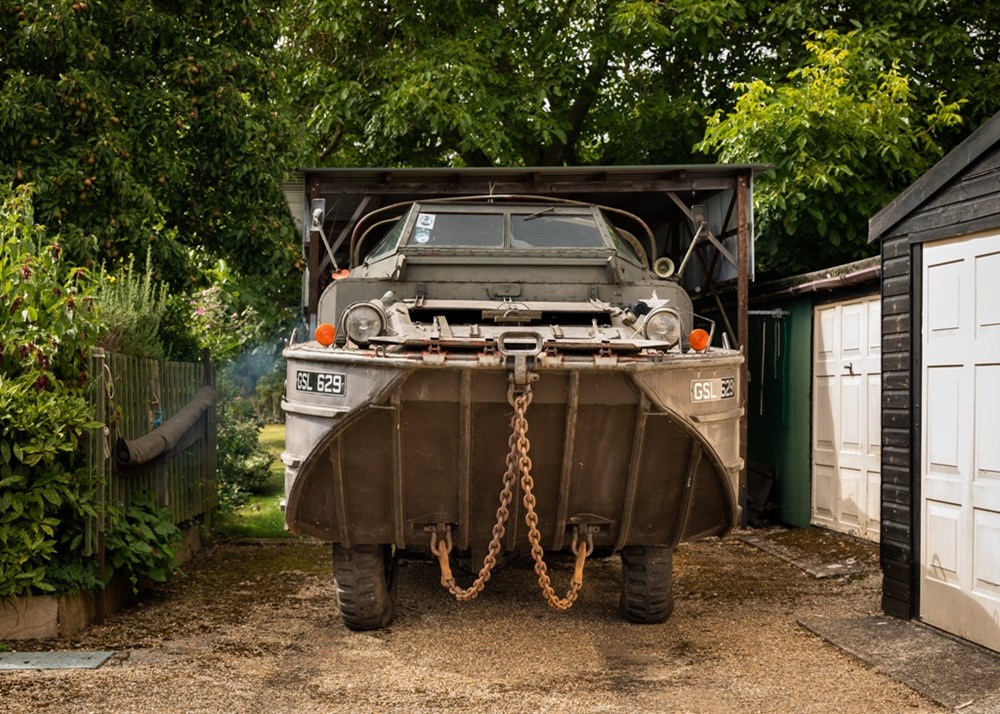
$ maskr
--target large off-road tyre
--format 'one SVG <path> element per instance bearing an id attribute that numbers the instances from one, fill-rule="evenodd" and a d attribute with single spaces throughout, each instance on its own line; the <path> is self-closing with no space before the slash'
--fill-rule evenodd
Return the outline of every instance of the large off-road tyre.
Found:
<path id="1" fill-rule="evenodd" d="M 350 547 L 333 544 L 333 564 L 337 600 L 344 624 L 350 629 L 359 631 L 378 629 L 388 626 L 396 616 L 396 559 L 392 551 L 392 546 L 382 545 L 358 545 Z"/>
<path id="2" fill-rule="evenodd" d="M 620 605 L 622 614 L 626 619 L 634 623 L 646 624 L 661 623 L 669 618 L 674 608 L 672 563 L 672 548 L 663 546 L 627 546 L 621 550 L 622 570 L 622 585 Z"/>

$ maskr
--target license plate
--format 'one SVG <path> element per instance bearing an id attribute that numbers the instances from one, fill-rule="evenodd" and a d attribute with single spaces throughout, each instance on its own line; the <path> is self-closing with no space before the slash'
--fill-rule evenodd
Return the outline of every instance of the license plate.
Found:
<path id="1" fill-rule="evenodd" d="M 735 378 L 730 377 L 728 378 L 721 378 L 694 380 L 691 381 L 691 402 L 697 402 L 711 401 L 720 400 L 735 398 Z"/>
<path id="2" fill-rule="evenodd" d="M 304 392 L 311 392 L 341 396 L 345 395 L 346 383 L 345 375 L 337 373 L 319 372 L 298 370 L 296 376 L 296 390 Z"/>

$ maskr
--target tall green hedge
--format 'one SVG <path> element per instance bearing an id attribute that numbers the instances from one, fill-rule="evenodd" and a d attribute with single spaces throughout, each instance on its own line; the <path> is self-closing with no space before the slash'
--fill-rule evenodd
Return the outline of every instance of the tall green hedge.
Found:
<path id="1" fill-rule="evenodd" d="M 22 185 L 14 191 L 0 186 L 2 201 L 0 212 L 0 599 L 36 592 L 66 589 L 61 579 L 78 562 L 84 521 L 93 513 L 92 492 L 81 442 L 88 429 L 95 427 L 86 397 L 89 353 L 98 336 L 99 320 L 93 299 L 94 279 L 84 270 L 63 265 L 58 237 L 47 237 L 44 228 L 34 225 L 30 189 Z"/>

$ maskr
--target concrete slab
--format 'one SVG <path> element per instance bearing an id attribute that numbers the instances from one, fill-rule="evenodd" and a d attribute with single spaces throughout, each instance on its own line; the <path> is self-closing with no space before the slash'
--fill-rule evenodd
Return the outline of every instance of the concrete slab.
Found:
<path id="1" fill-rule="evenodd" d="M 42 670 L 65 669 L 94 669 L 98 667 L 114 654 L 114 651 L 48 651 L 44 652 L 16 652 L 0 653 L 0 670 Z"/>
<path id="2" fill-rule="evenodd" d="M 944 706 L 968 714 L 995 714 L 1000 711 L 1000 653 L 996 653 L 914 621 L 908 621 L 886 616 L 869 616 L 849 619 L 816 619 L 800 621 L 800 625 L 827 641 Z"/>
<path id="3" fill-rule="evenodd" d="M 827 578 L 848 576 L 866 571 L 866 565 L 854 558 L 847 558 L 837 561 L 831 562 L 830 554 L 810 553 L 795 547 L 774 542 L 766 535 L 748 535 L 737 536 L 739 540 L 792 564 L 816 578 Z"/>

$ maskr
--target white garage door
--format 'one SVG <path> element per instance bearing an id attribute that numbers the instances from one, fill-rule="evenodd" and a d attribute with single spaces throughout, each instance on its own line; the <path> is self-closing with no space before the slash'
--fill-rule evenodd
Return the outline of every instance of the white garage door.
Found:
<path id="1" fill-rule="evenodd" d="M 880 509 L 880 427 L 881 343 L 880 298 L 876 296 L 816 308 L 814 312 L 812 466 L 812 523 L 877 541 L 879 537 Z"/>
<path id="2" fill-rule="evenodd" d="M 921 573 L 920 615 L 927 623 L 1000 651 L 1000 236 L 995 235 L 925 245 L 923 254 L 922 389 Z"/>

